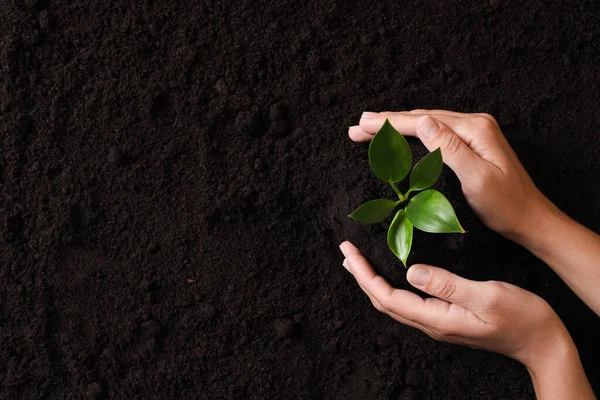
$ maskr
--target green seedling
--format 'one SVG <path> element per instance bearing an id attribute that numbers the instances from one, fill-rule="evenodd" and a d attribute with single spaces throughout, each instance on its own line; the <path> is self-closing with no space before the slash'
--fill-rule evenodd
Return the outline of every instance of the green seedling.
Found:
<path id="1" fill-rule="evenodd" d="M 389 183 L 398 197 L 398 200 L 379 199 L 368 201 L 348 216 L 360 222 L 371 224 L 381 222 L 400 206 L 389 228 L 387 236 L 388 246 L 406 267 L 406 262 L 412 246 L 413 226 L 427 233 L 464 233 L 465 231 L 460 224 L 452 205 L 442 193 L 429 188 L 435 184 L 441 174 L 443 163 L 441 151 L 439 148 L 422 158 L 412 169 L 410 176 L 410 186 L 406 193 L 402 193 L 395 184 L 406 177 L 411 170 L 412 162 L 412 152 L 405 138 L 387 120 L 371 141 L 368 153 L 370 166 L 375 175 L 383 181 Z M 412 197 L 413 192 L 420 192 Z"/>

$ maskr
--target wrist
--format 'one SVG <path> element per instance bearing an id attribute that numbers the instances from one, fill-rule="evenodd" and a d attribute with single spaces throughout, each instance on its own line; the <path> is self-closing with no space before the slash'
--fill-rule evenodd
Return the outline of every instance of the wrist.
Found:
<path id="1" fill-rule="evenodd" d="M 544 355 L 526 364 L 527 369 L 531 377 L 534 388 L 538 399 L 570 399 L 595 400 L 596 398 L 590 385 L 580 360 L 578 352 L 570 336 L 566 332 L 566 337 L 556 342 L 552 347 L 548 348 Z"/>
<path id="2" fill-rule="evenodd" d="M 506 237 L 531 251 L 542 247 L 546 244 L 544 239 L 553 235 L 548 235 L 560 225 L 560 220 L 565 216 L 552 202 L 536 189 L 536 193 L 531 206 L 526 208 L 524 216 L 519 222 L 519 225 Z"/>
<path id="3" fill-rule="evenodd" d="M 538 342 L 538 346 L 531 351 L 532 354 L 528 357 L 525 357 L 522 361 L 534 381 L 538 380 L 550 375 L 555 371 L 559 370 L 569 364 L 575 362 L 579 363 L 579 355 L 576 347 L 565 327 L 563 325 L 559 331 L 551 335 L 552 340 L 546 343 L 542 342 Z"/>

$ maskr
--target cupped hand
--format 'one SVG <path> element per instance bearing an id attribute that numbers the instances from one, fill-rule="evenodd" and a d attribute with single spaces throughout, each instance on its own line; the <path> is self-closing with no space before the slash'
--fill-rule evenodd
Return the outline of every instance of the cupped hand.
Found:
<path id="1" fill-rule="evenodd" d="M 418 329 L 437 340 L 483 349 L 503 354 L 519 361 L 533 369 L 538 367 L 556 354 L 557 349 L 575 347 L 566 329 L 558 316 L 544 300 L 532 293 L 510 284 L 493 281 L 480 282 L 468 280 L 442 269 L 426 265 L 414 265 L 408 270 L 407 279 L 413 286 L 434 297 L 424 299 L 412 292 L 393 288 L 387 281 L 377 274 L 355 246 L 347 241 L 339 246 L 345 257 L 344 266 L 352 274 L 363 291 L 367 294 L 375 308 L 400 322 Z"/>
<path id="2" fill-rule="evenodd" d="M 463 192 L 469 204 L 488 227 L 513 240 L 518 240 L 539 228 L 543 222 L 545 213 L 552 205 L 538 190 L 504 137 L 499 126 L 493 117 L 487 114 L 468 114 L 439 110 L 414 110 L 407 112 L 399 112 L 363 113 L 359 125 L 350 127 L 349 134 L 351 139 L 358 142 L 369 141 L 387 119 L 401 134 L 409 136 L 417 136 L 430 151 L 441 148 L 444 162 L 455 172 L 461 183 Z"/>

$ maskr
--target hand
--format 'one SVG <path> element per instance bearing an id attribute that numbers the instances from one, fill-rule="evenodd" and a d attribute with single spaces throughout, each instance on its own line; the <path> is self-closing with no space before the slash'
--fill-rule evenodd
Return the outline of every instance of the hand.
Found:
<path id="1" fill-rule="evenodd" d="M 415 287 L 435 297 L 424 299 L 411 292 L 394 288 L 373 270 L 367 261 L 351 243 L 345 242 L 339 246 L 345 257 L 344 266 L 353 276 L 378 310 L 387 314 L 396 320 L 420 330 L 437 340 L 464 345 L 500 353 L 515 359 L 526 365 L 532 379 L 537 398 L 541 400 L 558 399 L 596 399 L 582 366 L 577 350 L 564 325 L 548 304 L 538 296 L 510 284 L 492 281 L 478 282 L 465 279 L 439 268 L 425 265 L 414 265 L 408 270 L 407 279 Z"/>
<path id="2" fill-rule="evenodd" d="M 347 241 L 339 246 L 345 257 L 344 265 L 370 299 L 375 308 L 398 321 L 418 329 L 437 340 L 483 349 L 503 354 L 521 362 L 533 370 L 537 370 L 561 348 L 574 349 L 572 341 L 560 319 L 546 302 L 534 294 L 507 283 L 491 281 L 478 282 L 465 279 L 439 268 L 423 265 L 414 265 L 408 270 L 407 279 L 415 287 L 435 297 L 424 299 L 412 292 L 396 289 L 376 273 L 356 247 Z"/>
<path id="3" fill-rule="evenodd" d="M 401 112 L 363 113 L 359 126 L 349 127 L 349 137 L 355 141 L 369 141 L 380 128 L 387 118 L 394 127 L 404 135 L 417 136 L 430 151 L 441 148 L 444 162 L 455 172 L 461 183 L 463 192 L 469 204 L 487 226 L 505 236 L 516 241 L 539 229 L 545 218 L 545 212 L 553 206 L 538 190 L 504 137 L 499 126 L 493 117 L 487 114 L 468 114 L 439 110 L 414 110 L 409 112 Z"/>

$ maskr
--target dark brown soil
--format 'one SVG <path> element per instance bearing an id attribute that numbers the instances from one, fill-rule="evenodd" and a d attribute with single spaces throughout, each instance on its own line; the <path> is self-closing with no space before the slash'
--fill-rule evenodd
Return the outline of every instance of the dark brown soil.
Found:
<path id="1" fill-rule="evenodd" d="M 365 145 L 350 143 L 345 132 L 363 111 L 433 108 L 488 112 L 496 116 L 514 148 L 542 190 L 566 212 L 593 229 L 600 230 L 599 140 L 600 14 L 594 1 L 580 1 L 563 6 L 539 1 L 417 1 L 376 3 L 343 1 L 135 1 L 15 0 L 0 2 L 0 177 L 0 399 L 71 398 L 334 399 L 532 399 L 534 393 L 525 367 L 502 356 L 437 342 L 376 312 L 342 266 L 337 244 L 347 238 L 359 246 L 383 275 L 400 287 L 407 287 L 405 271 L 386 247 L 385 224 L 364 227 L 345 216 L 364 200 L 394 194 L 374 178 L 368 167 Z M 447 168 L 437 188 L 448 193 L 468 234 L 463 236 L 418 234 L 410 261 L 433 263 L 473 279 L 496 279 L 515 283 L 544 297 L 563 319 L 576 342 L 595 390 L 600 393 L 600 320 L 540 261 L 482 226 L 466 206 L 456 177 Z M 426 153 L 418 142 L 411 141 L 418 158 Z"/>

